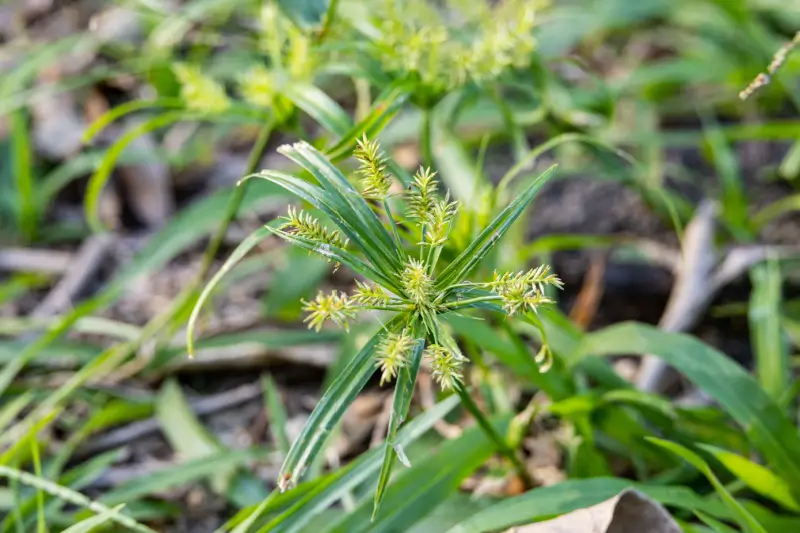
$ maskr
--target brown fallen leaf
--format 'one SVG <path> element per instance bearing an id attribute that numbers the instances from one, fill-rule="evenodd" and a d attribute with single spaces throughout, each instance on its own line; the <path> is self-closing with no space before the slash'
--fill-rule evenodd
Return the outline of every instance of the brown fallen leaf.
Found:
<path id="1" fill-rule="evenodd" d="M 681 528 L 662 506 L 647 496 L 635 490 L 629 489 L 612 498 L 593 506 L 577 510 L 548 521 L 512 528 L 506 533 L 677 533 L 681 533 Z"/>

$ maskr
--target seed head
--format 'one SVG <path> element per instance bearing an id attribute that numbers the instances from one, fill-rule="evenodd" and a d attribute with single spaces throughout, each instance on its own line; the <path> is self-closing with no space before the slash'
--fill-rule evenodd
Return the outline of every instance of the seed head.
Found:
<path id="1" fill-rule="evenodd" d="M 181 85 L 181 97 L 189 108 L 209 113 L 219 113 L 224 111 L 231 105 L 223 87 L 209 77 L 203 75 L 199 69 L 193 66 L 185 64 L 177 64 L 172 67 Z"/>
<path id="2" fill-rule="evenodd" d="M 345 248 L 347 244 L 347 240 L 342 238 L 338 230 L 329 230 L 322 225 L 319 221 L 308 213 L 303 211 L 298 211 L 292 206 L 290 206 L 286 216 L 281 218 L 285 221 L 281 228 L 291 234 L 311 240 L 323 245 L 335 246 L 341 248 Z"/>
<path id="3" fill-rule="evenodd" d="M 438 344 L 432 344 L 425 349 L 424 356 L 431 366 L 433 376 L 443 390 L 454 389 L 457 384 L 461 382 L 462 378 L 460 367 L 463 362 L 458 358 L 448 349 Z"/>
<path id="4" fill-rule="evenodd" d="M 427 271 L 426 265 L 420 261 L 410 257 L 402 274 L 402 281 L 405 291 L 412 300 L 418 304 L 423 304 L 429 302 L 433 281 Z"/>
<path id="5" fill-rule="evenodd" d="M 321 329 L 322 325 L 325 321 L 330 319 L 336 324 L 343 327 L 349 331 L 349 320 L 355 318 L 357 309 L 353 302 L 343 293 L 336 293 L 335 291 L 328 295 L 319 292 L 314 300 L 310 302 L 302 300 L 303 306 L 303 310 L 309 313 L 309 316 L 303 321 L 308 323 L 308 328 L 314 328 L 318 333 Z"/>
<path id="6" fill-rule="evenodd" d="M 362 195 L 366 198 L 381 200 L 385 199 L 389 192 L 391 184 L 391 176 L 387 171 L 386 160 L 377 141 L 369 141 L 365 135 L 357 141 L 357 147 L 354 153 L 355 158 L 360 162 L 359 173 L 362 176 L 361 181 L 363 188 Z"/>
<path id="7" fill-rule="evenodd" d="M 414 177 L 408 196 L 408 217 L 421 223 L 427 221 L 432 208 L 436 199 L 437 184 L 434 180 L 436 173 L 431 171 L 430 168 L 424 169 L 421 166 Z"/>
<path id="8" fill-rule="evenodd" d="M 383 305 L 389 302 L 390 296 L 380 286 L 376 285 L 371 286 L 356 280 L 357 288 L 353 295 L 352 300 L 359 305 L 368 306 L 376 306 Z"/>
<path id="9" fill-rule="evenodd" d="M 400 370 L 407 365 L 408 361 L 407 355 L 414 346 L 415 341 L 405 328 L 401 333 L 388 333 L 384 339 L 377 353 L 377 362 L 382 372 L 380 383 L 382 385 L 386 382 L 395 378 Z"/>
<path id="10" fill-rule="evenodd" d="M 270 72 L 262 65 L 256 65 L 240 77 L 239 82 L 239 89 L 245 100 L 258 106 L 266 108 L 271 107 L 275 93 L 275 86 L 273 78 Z"/>
<path id="11" fill-rule="evenodd" d="M 449 202 L 449 191 L 444 199 L 440 199 L 433 202 L 433 205 L 427 218 L 426 227 L 423 245 L 436 246 L 443 245 L 449 232 L 449 226 L 458 209 L 458 201 Z"/>
<path id="12" fill-rule="evenodd" d="M 503 307 L 510 316 L 520 310 L 534 311 L 541 305 L 551 303 L 553 301 L 544 295 L 544 286 L 549 285 L 560 288 L 564 285 L 557 276 L 549 273 L 549 266 L 542 265 L 527 272 L 509 273 L 500 274 L 495 270 L 493 281 L 484 284 L 503 298 Z"/>

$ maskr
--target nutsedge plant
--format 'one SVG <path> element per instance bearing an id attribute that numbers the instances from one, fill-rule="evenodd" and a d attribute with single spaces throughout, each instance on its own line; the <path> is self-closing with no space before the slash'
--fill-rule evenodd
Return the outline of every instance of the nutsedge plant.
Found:
<path id="1" fill-rule="evenodd" d="M 440 257 L 458 210 L 458 203 L 439 193 L 435 172 L 420 167 L 408 188 L 392 197 L 394 179 L 378 143 L 364 137 L 356 143 L 357 183 L 352 183 L 323 154 L 305 142 L 282 146 L 278 150 L 310 173 L 316 184 L 287 173 L 267 170 L 246 178 L 259 177 L 280 185 L 327 216 L 336 227 L 331 229 L 311 214 L 291 207 L 279 224 L 266 226 L 260 235 L 275 234 L 290 243 L 351 269 L 360 276 L 353 292 L 320 293 L 311 301 L 303 302 L 309 327 L 319 330 L 328 322 L 344 329 L 364 311 L 383 312 L 383 325 L 328 389 L 287 456 L 279 478 L 281 490 L 295 484 L 321 447 L 326 435 L 375 371 L 380 371 L 380 384 L 395 383 L 394 407 L 388 431 L 384 460 L 375 500 L 376 511 L 396 457 L 405 457 L 393 439 L 409 408 L 413 386 L 423 361 L 442 390 L 453 390 L 466 402 L 471 402 L 464 386 L 464 368 L 468 361 L 442 323 L 443 316 L 479 308 L 507 315 L 534 313 L 553 302 L 544 294 L 547 286 L 561 288 L 561 281 L 544 265 L 522 273 L 496 273 L 490 281 L 472 281 L 468 277 L 524 211 L 553 169 L 547 170 L 494 219 L 467 248 L 447 262 Z M 240 258 L 258 239 L 251 239 L 238 248 L 231 259 Z M 392 202 L 398 212 L 391 210 L 389 200 L 402 200 Z"/>

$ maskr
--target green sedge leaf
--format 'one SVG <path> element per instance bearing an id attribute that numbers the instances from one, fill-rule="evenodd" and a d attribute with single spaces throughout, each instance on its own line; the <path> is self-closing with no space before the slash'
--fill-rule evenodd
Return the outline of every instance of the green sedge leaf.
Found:
<path id="1" fill-rule="evenodd" d="M 325 190 L 286 173 L 268 170 L 264 170 L 260 173 L 247 176 L 242 179 L 261 178 L 281 186 L 326 214 L 370 261 L 385 277 L 393 278 L 397 276 L 398 270 L 387 258 L 386 254 L 381 252 L 371 241 L 369 232 L 365 231 L 359 220 L 340 199 L 330 194 Z"/>
<path id="2" fill-rule="evenodd" d="M 283 490 L 299 481 L 308 466 L 318 453 L 328 435 L 348 407 L 363 388 L 376 369 L 373 355 L 384 334 L 384 329 L 373 336 L 334 381 L 317 404 L 298 438 L 293 444 L 281 468 L 279 482 Z M 388 323 L 385 328 L 386 332 L 398 332 L 404 323 L 405 317 L 401 315 Z"/>
<path id="3" fill-rule="evenodd" d="M 355 226 L 363 229 L 364 237 L 374 247 L 376 251 L 384 255 L 391 265 L 395 267 L 398 273 L 402 268 L 403 259 L 401 250 L 397 249 L 390 235 L 375 213 L 354 187 L 336 167 L 320 152 L 307 143 L 301 142 L 291 145 L 283 145 L 278 151 L 311 173 L 321 186 L 333 197 L 341 201 L 347 207 L 338 214 L 343 218 L 351 216 L 360 223 Z"/>
<path id="4" fill-rule="evenodd" d="M 270 230 L 276 235 L 289 242 L 310 252 L 315 253 L 328 259 L 345 265 L 355 272 L 387 288 L 391 288 L 399 293 L 401 288 L 394 278 L 389 278 L 368 264 L 362 261 L 345 250 L 341 248 L 325 243 L 321 244 L 303 237 L 297 236 L 286 232 L 276 228 Z"/>
<path id="5" fill-rule="evenodd" d="M 338 136 L 346 135 L 352 129 L 352 122 L 349 115 L 332 99 L 324 91 L 310 84 L 292 83 L 285 87 L 283 94 L 324 128 Z"/>
<path id="6" fill-rule="evenodd" d="M 350 156 L 356 146 L 356 140 L 365 135 L 369 138 L 374 138 L 397 113 L 409 98 L 410 94 L 410 87 L 405 82 L 396 82 L 385 89 L 376 99 L 368 115 L 341 137 L 340 141 L 326 151 L 327 157 L 333 162 Z"/>
<path id="7" fill-rule="evenodd" d="M 84 132 L 82 138 L 82 143 L 89 143 L 98 133 L 117 120 L 130 114 L 143 110 L 162 108 L 183 108 L 184 104 L 182 100 L 177 98 L 162 98 L 153 100 L 133 100 L 116 106 L 104 113 L 91 124 Z"/>
<path id="8" fill-rule="evenodd" d="M 477 266 L 484 257 L 503 236 L 532 201 L 539 190 L 550 178 L 556 166 L 554 165 L 543 173 L 518 197 L 491 222 L 481 233 L 439 276 L 436 283 L 436 289 L 443 289 L 466 278 Z"/>
<path id="9" fill-rule="evenodd" d="M 295 493 L 300 493 L 290 506 L 281 510 L 281 514 L 274 518 L 260 529 L 259 533 L 299 533 L 311 519 L 343 496 L 375 475 L 382 463 L 382 450 L 377 447 L 366 452 L 351 463 L 334 473 L 324 477 L 321 481 L 316 480 L 302 484 L 293 491 L 276 497 L 276 506 L 282 498 L 290 497 Z M 433 427 L 435 423 L 452 411 L 458 404 L 458 398 L 453 395 L 438 403 L 414 418 L 398 432 L 395 443 L 399 447 L 410 445 Z"/>

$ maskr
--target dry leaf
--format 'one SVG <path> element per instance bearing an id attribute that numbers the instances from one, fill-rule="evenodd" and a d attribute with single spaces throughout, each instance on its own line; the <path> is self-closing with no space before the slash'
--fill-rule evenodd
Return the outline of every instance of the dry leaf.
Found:
<path id="1" fill-rule="evenodd" d="M 642 493 L 629 489 L 610 499 L 593 506 L 578 510 L 548 521 L 512 528 L 508 533 L 681 533 L 680 527 L 662 506 Z"/>

